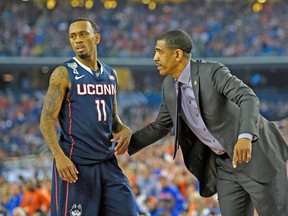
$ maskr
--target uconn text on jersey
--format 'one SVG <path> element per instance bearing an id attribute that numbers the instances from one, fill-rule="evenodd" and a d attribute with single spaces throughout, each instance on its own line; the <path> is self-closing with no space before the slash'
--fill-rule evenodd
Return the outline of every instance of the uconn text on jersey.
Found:
<path id="1" fill-rule="evenodd" d="M 77 84 L 77 94 L 80 95 L 115 95 L 116 93 L 116 85 L 114 84 Z"/>

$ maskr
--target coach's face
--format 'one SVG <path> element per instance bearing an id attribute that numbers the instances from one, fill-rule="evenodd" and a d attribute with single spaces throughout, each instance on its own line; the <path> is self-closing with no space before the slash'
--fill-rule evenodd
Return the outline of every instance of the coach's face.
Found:
<path id="1" fill-rule="evenodd" d="M 69 35 L 70 43 L 72 48 L 76 54 L 78 56 L 82 59 L 86 59 L 96 54 L 96 50 L 97 44 L 99 44 L 101 38 L 100 34 L 94 32 L 94 31 L 91 25 L 88 21 L 79 21 L 72 23 L 69 28 Z"/>
<path id="2" fill-rule="evenodd" d="M 179 64 L 178 50 L 176 49 L 169 49 L 169 48 L 164 40 L 159 40 L 156 42 L 154 60 L 156 62 L 156 66 L 159 71 L 160 75 L 161 75 L 165 76 L 170 75 L 175 78 L 178 78 L 179 76 L 177 68 Z"/>

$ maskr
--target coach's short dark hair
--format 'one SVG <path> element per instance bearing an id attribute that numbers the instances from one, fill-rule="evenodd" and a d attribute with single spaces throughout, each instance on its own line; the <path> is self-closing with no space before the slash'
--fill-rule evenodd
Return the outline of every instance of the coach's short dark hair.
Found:
<path id="1" fill-rule="evenodd" d="M 188 33 L 180 29 L 175 29 L 177 30 L 172 30 L 165 32 L 159 36 L 157 37 L 157 41 L 162 40 L 164 40 L 169 49 L 180 49 L 185 53 L 190 54 L 192 50 L 193 44 L 192 38 L 190 37 Z"/>
<path id="2" fill-rule="evenodd" d="M 80 17 L 73 19 L 70 23 L 70 25 L 75 22 L 82 21 L 86 21 L 90 23 L 94 31 L 94 33 L 99 33 L 99 28 L 97 24 L 92 20 L 88 18 L 84 17 Z"/>

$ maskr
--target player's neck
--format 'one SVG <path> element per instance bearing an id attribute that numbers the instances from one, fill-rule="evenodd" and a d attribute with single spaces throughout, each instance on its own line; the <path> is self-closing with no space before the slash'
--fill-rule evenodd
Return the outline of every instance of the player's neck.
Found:
<path id="1" fill-rule="evenodd" d="M 82 63 L 86 66 L 90 68 L 95 71 L 97 71 L 99 69 L 98 65 L 97 56 L 92 56 L 88 58 L 84 59 L 80 58 L 77 56 L 76 58 Z"/>

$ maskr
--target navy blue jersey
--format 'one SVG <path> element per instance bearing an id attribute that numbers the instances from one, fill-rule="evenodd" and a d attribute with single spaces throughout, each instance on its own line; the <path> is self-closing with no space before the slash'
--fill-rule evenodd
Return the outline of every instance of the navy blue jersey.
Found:
<path id="1" fill-rule="evenodd" d="M 110 141 L 112 137 L 112 119 L 114 100 L 116 94 L 117 84 L 117 80 L 115 72 L 110 66 L 99 62 L 101 66 L 98 73 L 87 67 L 74 57 L 74 58 L 63 64 L 69 72 L 71 83 L 71 89 L 62 105 L 58 119 L 62 130 L 59 141 L 61 147 L 65 153 L 74 163 L 83 165 L 94 164 L 98 162 L 112 158 L 114 155 L 114 150 L 115 144 Z"/>

